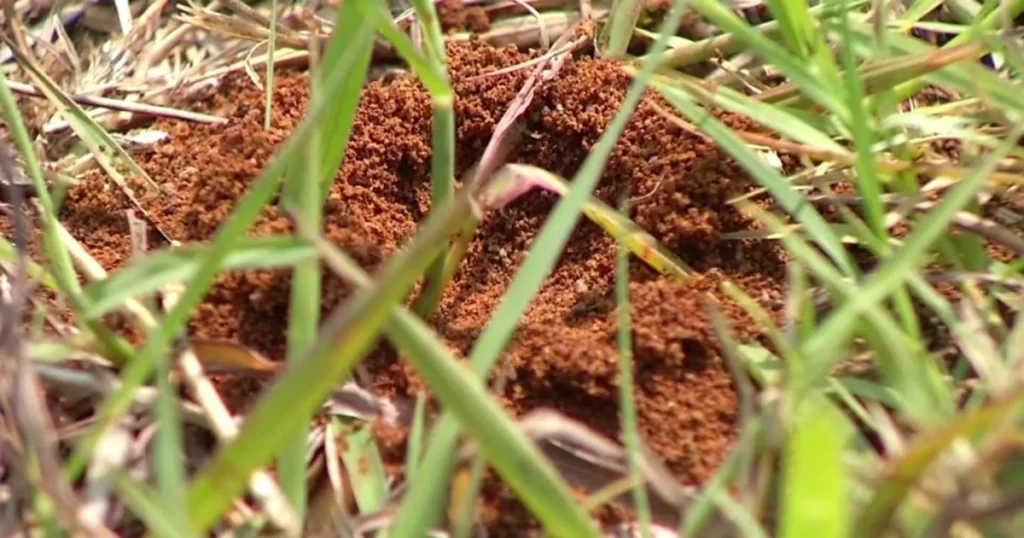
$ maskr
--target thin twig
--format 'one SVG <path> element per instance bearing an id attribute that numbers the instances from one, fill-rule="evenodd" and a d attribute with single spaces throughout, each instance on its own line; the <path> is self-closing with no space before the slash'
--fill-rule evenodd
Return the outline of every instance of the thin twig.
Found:
<path id="1" fill-rule="evenodd" d="M 129 0 L 115 0 L 115 4 L 117 11 L 120 28 L 123 35 L 128 35 L 132 30 L 132 18 L 131 9 L 129 4 Z"/>
<path id="2" fill-rule="evenodd" d="M 574 50 L 579 44 L 572 42 L 565 43 L 561 46 L 550 50 L 542 55 L 515 65 L 466 78 L 466 82 L 515 72 L 539 64 L 547 62 L 556 56 Z"/>
<path id="3" fill-rule="evenodd" d="M 68 95 L 69 99 L 81 105 L 101 107 L 109 109 L 143 114 L 158 117 L 163 117 L 203 123 L 220 124 L 227 123 L 227 119 L 197 112 L 185 111 L 163 106 L 132 102 L 114 99 L 84 95 Z M 14 93 L 40 98 L 46 98 L 45 94 L 33 85 L 8 80 L 8 85 Z"/>
<path id="4" fill-rule="evenodd" d="M 546 26 L 539 12 L 525 0 L 512 0 L 521 6 L 537 21 L 540 35 L 542 49 L 547 50 L 550 45 L 550 40 L 548 35 Z"/>

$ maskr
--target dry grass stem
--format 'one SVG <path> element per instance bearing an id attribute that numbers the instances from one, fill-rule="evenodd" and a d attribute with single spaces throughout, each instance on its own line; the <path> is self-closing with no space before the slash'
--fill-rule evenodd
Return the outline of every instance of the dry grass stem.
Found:
<path id="1" fill-rule="evenodd" d="M 136 113 L 156 117 L 163 117 L 203 123 L 220 124 L 226 123 L 226 119 L 206 114 L 182 110 L 156 105 L 85 95 L 68 95 L 70 99 L 81 105 L 100 107 L 109 109 Z M 13 92 L 34 97 L 45 98 L 44 94 L 37 88 L 31 85 L 10 81 L 7 83 Z"/>

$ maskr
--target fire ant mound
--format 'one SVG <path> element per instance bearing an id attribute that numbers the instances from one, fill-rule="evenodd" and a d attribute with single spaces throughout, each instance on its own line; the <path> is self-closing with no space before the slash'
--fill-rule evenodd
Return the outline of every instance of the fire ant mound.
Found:
<path id="1" fill-rule="evenodd" d="M 737 395 L 707 314 L 707 296 L 714 296 L 740 340 L 758 338 L 754 322 L 718 289 L 724 280 L 734 281 L 775 315 L 781 306 L 786 260 L 781 248 L 769 240 L 725 240 L 719 234 L 756 228 L 756 224 L 726 202 L 754 187 L 747 174 L 711 141 L 673 126 L 655 110 L 653 92 L 643 100 L 613 152 L 595 195 L 614 206 L 624 194 L 637 198 L 628 216 L 700 273 L 684 282 L 660 276 L 635 258 L 630 261 L 630 286 L 638 413 L 643 437 L 682 483 L 695 484 L 709 478 L 736 436 Z M 502 402 L 516 415 L 540 407 L 554 408 L 616 440 L 619 434 L 614 268 L 616 247 L 609 235 L 583 218 L 503 357 L 506 379 Z M 302 118 L 308 102 L 308 80 L 305 74 L 289 72 L 276 77 L 272 129 L 263 130 L 263 93 L 242 74 L 228 77 L 202 106 L 230 118 L 226 125 L 196 125 L 162 120 L 154 127 L 170 133 L 168 139 L 137 160 L 167 192 L 141 195 L 141 203 L 165 233 L 180 242 L 208 240 L 280 144 Z M 431 108 L 427 92 L 410 76 L 371 82 L 364 90 L 348 149 L 325 207 L 324 233 L 368 270 L 375 269 L 411 237 L 430 208 Z M 533 164 L 571 178 L 616 113 L 632 80 L 613 64 L 585 57 L 569 61 L 557 78 L 538 89 L 526 117 L 526 132 L 509 161 Z M 464 356 L 489 320 L 556 198 L 536 191 L 485 217 L 461 268 L 430 323 L 455 351 Z M 235 340 L 279 361 L 285 357 L 290 271 L 239 271 L 223 275 L 190 320 L 190 332 L 195 336 Z M 483 78 L 473 78 L 529 59 L 521 52 L 473 41 L 449 46 L 449 66 L 457 97 L 457 171 L 460 175 L 478 160 L 500 117 L 527 77 L 528 69 Z M 98 171 L 69 191 L 62 206 L 61 221 L 109 271 L 127 262 L 132 249 L 124 211 L 132 206 Z M 406 396 L 423 389 L 422 383 L 385 342 L 365 362 L 379 393 Z M 244 408 L 262 387 L 256 380 L 218 379 L 229 406 Z M 291 223 L 276 206 L 267 207 L 251 234 L 279 234 L 291 231 Z M 334 276 L 326 275 L 322 307 L 326 313 L 352 292 Z M 741 117 L 717 114 L 725 123 L 747 131 L 764 131 Z M 154 233 L 150 245 L 161 245 Z"/>

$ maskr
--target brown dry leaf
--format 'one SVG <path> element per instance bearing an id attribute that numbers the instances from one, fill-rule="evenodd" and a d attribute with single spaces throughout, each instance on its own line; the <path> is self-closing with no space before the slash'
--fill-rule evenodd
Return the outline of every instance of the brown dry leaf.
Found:
<path id="1" fill-rule="evenodd" d="M 272 362 L 261 354 L 251 349 L 236 343 L 228 341 L 201 339 L 192 339 L 190 344 L 198 360 L 209 373 L 241 373 L 276 374 L 282 370 L 282 364 Z"/>
<path id="2" fill-rule="evenodd" d="M 470 181 L 471 188 L 477 188 L 492 175 L 497 168 L 503 164 L 504 156 L 510 153 L 512 148 L 519 139 L 514 134 L 518 132 L 516 128 L 520 119 L 528 108 L 538 87 L 555 78 L 569 57 L 587 42 L 586 38 L 578 38 L 569 42 L 572 33 L 568 32 L 553 45 L 554 52 L 534 68 L 533 72 L 510 104 L 499 121 Z"/>

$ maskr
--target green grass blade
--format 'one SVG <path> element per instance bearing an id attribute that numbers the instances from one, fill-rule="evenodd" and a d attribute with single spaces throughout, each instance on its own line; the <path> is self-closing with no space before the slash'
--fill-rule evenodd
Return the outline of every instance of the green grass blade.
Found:
<path id="1" fill-rule="evenodd" d="M 817 77 L 827 87 L 838 90 L 841 85 L 834 57 L 824 37 L 810 11 L 810 7 L 806 0 L 767 0 L 766 4 L 776 20 L 781 23 L 781 35 L 798 58 L 807 62 L 811 74 Z M 844 15 L 848 11 L 840 10 Z"/>
<path id="2" fill-rule="evenodd" d="M 286 351 L 288 363 L 293 364 L 315 342 L 320 318 L 321 286 L 321 273 L 319 261 L 314 258 L 296 263 L 293 267 L 289 303 Z M 284 495 L 289 501 L 298 518 L 302 520 L 307 504 L 307 474 L 306 455 L 309 430 L 308 424 L 303 424 L 293 436 L 285 442 L 277 462 L 277 477 Z M 302 171 L 288 178 L 289 186 L 293 187 L 296 208 L 319 228 L 322 222 L 323 202 L 319 194 L 322 179 L 320 169 L 322 140 L 332 135 L 321 130 L 315 130 L 311 134 L 304 152 L 304 166 L 295 166 Z M 351 99 L 340 95 L 338 100 L 344 102 Z M 345 144 L 335 147 L 343 152 Z"/>
<path id="3" fill-rule="evenodd" d="M 522 313 L 549 273 L 580 217 L 584 206 L 601 176 L 602 171 L 629 118 L 639 102 L 653 73 L 654 61 L 644 63 L 618 112 L 583 164 L 571 183 L 571 187 L 560 200 L 542 228 L 522 265 L 489 324 L 473 348 L 471 361 L 481 373 L 488 369 L 507 342 Z M 662 30 L 677 25 L 686 2 L 678 0 L 673 3 L 672 10 L 663 23 Z M 665 45 L 659 41 L 654 50 Z"/>
<path id="4" fill-rule="evenodd" d="M 901 27 L 901 31 L 909 31 L 912 27 L 913 22 L 919 21 L 943 3 L 943 0 L 915 0 L 907 8 L 900 18 L 900 22 L 905 25 Z"/>
<path id="5" fill-rule="evenodd" d="M 872 348 L 878 356 L 876 362 L 889 382 L 899 389 L 906 403 L 905 412 L 924 421 L 947 418 L 952 409 L 952 401 L 948 389 L 941 381 L 935 362 L 927 354 L 923 342 L 907 335 L 880 304 L 871 303 L 864 312 L 869 324 L 861 326 L 866 337 L 871 337 Z M 844 339 L 834 334 L 827 347 L 819 348 L 820 354 L 810 356 L 802 346 L 793 355 L 800 361 L 789 365 L 787 379 L 789 386 L 796 385 L 794 398 L 820 388 L 827 375 L 839 360 L 845 358 L 850 334 L 846 334 Z M 807 266 L 822 283 L 832 296 L 846 304 L 862 293 L 861 288 L 853 281 L 845 277 L 819 252 L 797 235 L 783 233 L 781 239 L 787 250 L 796 261 Z M 809 341 L 820 337 L 821 325 L 816 323 L 798 329 L 795 345 L 804 346 Z M 781 232 L 786 228 L 777 218 L 751 206 L 751 212 L 771 230 Z M 815 317 L 810 313 L 802 313 L 798 322 Z"/>
<path id="6" fill-rule="evenodd" d="M 418 23 L 423 27 L 424 45 L 427 59 L 432 63 L 434 67 L 444 69 L 446 65 L 446 54 L 443 33 L 434 2 L 427 0 L 412 0 L 412 6 L 415 11 Z"/>
<path id="7" fill-rule="evenodd" d="M 1004 21 L 1012 20 L 1024 12 L 1024 0 L 1010 0 L 1006 2 L 997 3 L 992 2 L 983 7 L 979 13 L 979 18 L 972 27 L 977 30 L 996 28 Z M 894 98 L 900 100 L 906 99 L 915 94 L 924 87 L 925 81 L 920 79 L 906 82 L 902 84 L 894 90 Z M 950 48 L 967 43 L 975 36 L 969 31 L 958 35 L 945 44 L 942 48 Z M 908 37 L 897 33 L 892 33 L 887 36 L 890 45 L 901 46 L 893 42 L 897 40 L 904 44 L 913 44 Z M 997 80 L 996 75 L 986 69 L 986 77 L 977 80 L 986 82 L 980 88 L 991 88 L 990 81 Z M 984 69 L 979 66 L 971 66 L 973 72 L 979 73 Z M 1019 100 L 1012 108 L 1019 111 L 1021 106 Z M 1005 98 L 1010 98 L 1011 94 L 1005 94 Z M 1009 99 L 1006 104 L 1014 103 Z M 920 45 L 924 48 L 924 44 L 918 41 Z"/>
<path id="8" fill-rule="evenodd" d="M 715 508 L 716 499 L 720 496 L 727 495 L 727 489 L 740 473 L 745 455 L 755 449 L 761 435 L 762 436 L 764 417 L 758 416 L 743 424 L 743 430 L 739 438 L 712 477 L 704 484 L 695 501 L 683 517 L 677 534 L 681 537 L 693 537 L 702 536 L 708 526 L 714 522 L 716 517 Z"/>
<path id="9" fill-rule="evenodd" d="M 816 333 L 803 344 L 802 351 L 804 356 L 810 358 L 825 356 L 836 341 L 844 341 L 866 309 L 884 299 L 899 287 L 925 263 L 928 248 L 945 233 L 953 216 L 965 205 L 972 200 L 988 173 L 994 169 L 999 159 L 1003 158 L 1024 130 L 1024 126 L 1019 126 L 1002 145 L 992 154 L 967 178 L 948 191 L 939 204 L 919 221 L 913 232 L 903 243 L 902 247 L 880 268 L 867 278 L 864 285 L 854 297 L 826 319 Z"/>
<path id="10" fill-rule="evenodd" d="M 301 158 L 295 162 L 296 173 L 291 175 L 285 189 L 292 195 L 288 198 L 295 210 L 320 229 L 324 202 L 323 189 L 329 188 L 344 157 L 360 98 L 363 80 L 356 76 L 349 76 L 338 91 L 326 94 L 324 75 L 318 70 L 311 76 L 313 99 L 330 99 L 330 106 L 310 135 Z M 290 364 L 300 359 L 316 340 L 320 318 L 321 286 L 320 262 L 315 258 L 296 263 L 293 272 L 289 314 L 287 355 Z M 352 57 L 352 73 L 366 73 L 372 53 L 374 35 L 372 23 L 359 16 L 357 8 L 350 2 L 341 6 L 335 27 L 325 48 L 324 65 L 331 66 Z M 282 489 L 300 518 L 305 511 L 307 491 L 306 447 L 309 425 L 302 425 L 281 451 L 278 462 L 278 474 Z"/>
<path id="11" fill-rule="evenodd" d="M 937 430 L 923 435 L 912 444 L 900 458 L 892 462 L 888 467 L 885 480 L 876 487 L 868 503 L 857 517 L 852 536 L 859 538 L 873 538 L 883 533 L 899 506 L 915 484 L 939 456 L 951 447 L 956 440 L 981 434 L 993 425 L 1006 419 L 1013 413 L 1018 412 L 1024 401 L 1024 392 L 1018 391 L 1009 397 L 974 412 L 964 414 L 954 418 Z"/>
<path id="12" fill-rule="evenodd" d="M 777 352 L 789 362 L 793 360 L 793 350 L 769 313 L 765 310 L 763 306 L 732 282 L 724 282 L 720 287 L 730 298 L 743 308 L 769 340 Z M 735 355 L 737 361 L 747 366 L 756 379 L 761 383 L 775 384 L 779 380 L 774 377 L 777 373 L 779 360 L 775 355 L 758 345 L 737 345 Z"/>
<path id="13" fill-rule="evenodd" d="M 444 45 L 439 26 L 435 28 L 438 16 L 431 2 L 415 2 L 416 16 L 427 24 L 427 58 L 420 54 L 407 35 L 398 30 L 381 3 L 372 5 L 366 0 L 359 0 L 355 2 L 362 15 L 370 19 L 410 67 L 430 94 L 433 108 L 431 177 L 432 195 L 431 201 L 432 207 L 442 207 L 454 191 L 455 133 L 454 95 L 448 78 Z M 431 266 L 421 297 L 418 301 L 424 305 L 420 310 L 423 315 L 429 315 L 451 277 L 447 275 L 446 257 L 442 254 Z"/>
<path id="14" fill-rule="evenodd" d="M 150 188 L 157 189 L 158 185 L 153 180 L 131 157 L 109 133 L 104 129 L 74 101 L 64 94 L 54 81 L 47 76 L 33 61 L 21 54 L 16 47 L 12 47 L 20 65 L 34 81 L 39 89 L 61 112 L 80 139 L 95 154 L 100 155 L 99 159 L 104 168 L 119 185 L 129 193 L 131 192 L 118 171 L 111 166 L 105 165 L 103 159 L 112 163 L 116 160 L 127 166 L 130 172 L 143 179 Z"/>
<path id="15" fill-rule="evenodd" d="M 399 346 L 407 350 L 407 358 L 427 381 L 445 404 L 445 408 L 453 413 L 485 453 L 489 461 L 552 535 L 567 537 L 598 536 L 597 529 L 576 502 L 571 491 L 537 447 L 520 432 L 513 421 L 495 400 L 490 398 L 481 382 L 463 368 L 458 360 L 436 342 L 436 337 L 411 313 L 401 312 L 395 315 L 403 330 L 394 332 L 391 337 Z"/>
<path id="16" fill-rule="evenodd" d="M 450 198 L 454 191 L 455 157 L 455 125 L 454 96 L 448 79 L 445 44 L 434 3 L 426 0 L 414 0 L 413 4 L 417 18 L 425 29 L 426 62 L 411 63 L 414 67 L 419 66 L 424 73 L 429 73 L 434 83 L 428 87 L 431 95 L 433 112 L 432 131 L 431 185 L 431 207 L 436 208 L 442 207 Z M 446 269 L 445 251 L 433 263 L 428 273 L 422 300 L 428 305 L 437 304 L 448 281 L 445 277 Z M 392 22 L 382 20 L 382 24 L 395 44 L 409 59 L 418 60 L 413 48 L 409 47 L 404 34 L 394 31 Z M 429 313 L 431 308 L 424 308 L 424 313 Z M 416 72 L 422 78 L 423 74 Z"/>
<path id="17" fill-rule="evenodd" d="M 471 201 L 465 196 L 456 196 L 450 204 L 429 216 L 413 243 L 387 263 L 377 284 L 371 289 L 362 291 L 338 307 L 321 328 L 320 337 L 312 349 L 288 368 L 262 396 L 236 439 L 225 446 L 193 482 L 189 494 L 189 515 L 195 529 L 205 529 L 215 521 L 245 487 L 250 472 L 268 462 L 288 437 L 300 430 L 335 386 L 344 381 L 351 369 L 375 344 L 392 305 L 402 299 L 440 250 L 443 243 L 440 239 L 448 236 L 464 222 L 471 210 Z"/>
<path id="18" fill-rule="evenodd" d="M 737 354 L 742 364 L 746 366 L 752 377 L 757 383 L 768 386 L 778 386 L 782 384 L 785 370 L 784 361 L 761 346 L 751 346 L 737 345 Z"/>
<path id="19" fill-rule="evenodd" d="M 738 536 L 745 538 L 771 538 L 762 525 L 746 506 L 742 505 L 725 491 L 714 489 L 709 492 L 710 499 L 718 508 L 722 515 L 730 521 L 739 531 Z"/>
<path id="20" fill-rule="evenodd" d="M 840 378 L 835 378 L 835 384 L 830 390 L 844 389 L 848 394 L 875 401 L 883 405 L 896 409 L 903 408 L 905 404 L 899 392 L 891 388 L 879 383 L 874 383 L 861 379 L 849 377 L 844 377 Z M 869 425 L 872 421 L 865 420 Z"/>
<path id="21" fill-rule="evenodd" d="M 784 488 L 782 501 L 781 538 L 846 538 L 850 521 L 848 495 L 850 480 L 843 459 L 844 448 L 852 430 L 847 418 L 824 397 L 820 395 L 803 401 L 793 431 L 787 440 L 783 463 Z"/>
<path id="22" fill-rule="evenodd" d="M 946 66 L 942 69 L 925 74 L 921 79 L 906 82 L 893 90 L 893 98 L 902 100 L 910 97 L 926 83 L 930 83 L 953 88 L 966 94 L 974 96 L 1004 113 L 1018 119 L 1024 115 L 1024 104 L 1020 98 L 1019 89 L 1014 83 L 1000 78 L 997 74 L 986 67 L 970 62 Z M 885 37 L 893 55 L 917 55 L 930 53 L 939 55 L 956 45 L 949 43 L 940 50 L 920 40 L 894 32 L 889 32 Z M 873 39 L 873 28 L 867 24 L 851 21 L 850 26 L 855 38 L 847 42 L 846 46 L 854 47 L 858 55 L 865 56 L 873 54 L 876 46 Z M 1024 10 L 1024 0 L 1016 0 L 1009 5 L 1010 13 L 1019 14 Z M 964 39 L 957 44 L 966 44 Z"/>
<path id="23" fill-rule="evenodd" d="M 454 190 L 455 128 L 455 119 L 453 105 L 453 95 L 448 78 L 445 45 L 434 3 L 426 0 L 413 0 L 418 18 L 426 28 L 427 58 L 434 73 L 443 83 L 436 93 L 431 93 L 433 107 L 431 179 L 432 185 L 432 207 L 439 208 L 451 197 Z M 443 258 L 439 258 L 438 263 L 443 264 Z"/>
<path id="24" fill-rule="evenodd" d="M 601 33 L 600 41 L 607 44 L 603 52 L 604 55 L 610 58 L 623 58 L 626 54 L 629 43 L 643 8 L 643 2 L 639 0 L 614 0 L 609 13 L 608 20 Z"/>
<path id="25" fill-rule="evenodd" d="M 202 260 L 212 252 L 212 246 L 203 244 L 187 244 L 180 247 L 151 252 L 111 274 L 106 279 L 89 284 L 83 291 L 91 304 L 83 314 L 90 318 L 98 318 L 119 307 L 128 299 L 146 296 L 173 282 L 186 282 L 191 280 L 198 270 Z M 230 246 L 222 266 L 224 270 L 271 269 L 290 266 L 316 258 L 316 251 L 307 244 L 291 237 L 281 236 L 277 237 L 241 238 Z"/>
<path id="26" fill-rule="evenodd" d="M 779 33 L 783 41 L 796 58 L 806 61 L 810 60 L 809 42 L 805 41 L 806 33 L 801 28 L 802 18 L 796 13 L 799 2 L 786 0 L 767 0 L 766 4 L 772 15 L 772 19 L 779 23 Z"/>
<path id="27" fill-rule="evenodd" d="M 51 266 L 53 275 L 63 297 L 67 299 L 73 311 L 79 315 L 90 307 L 84 296 L 69 253 L 62 240 L 61 229 L 53 200 L 44 180 L 43 171 L 15 99 L 7 83 L 6 75 L 0 69 L 0 106 L 9 132 L 25 163 L 25 168 L 32 182 L 42 213 L 43 244 L 48 262 Z M 86 326 L 103 344 L 108 355 L 123 362 L 132 356 L 132 349 L 124 340 L 112 334 L 107 327 L 95 322 L 86 322 Z"/>
<path id="28" fill-rule="evenodd" d="M 880 243 L 884 243 L 888 238 L 888 233 L 884 219 L 884 208 L 882 204 L 882 190 L 875 165 L 872 149 L 874 144 L 873 135 L 873 126 L 864 105 L 864 89 L 852 52 L 844 47 L 842 53 L 845 75 L 847 104 L 851 113 L 851 121 L 849 127 L 853 135 L 853 146 L 857 156 L 856 162 L 857 178 L 856 184 L 864 205 L 865 219 Z M 845 13 L 840 16 L 840 23 L 844 36 L 849 36 L 849 15 Z"/>
<path id="29" fill-rule="evenodd" d="M 780 135 L 810 146 L 838 153 L 846 153 L 847 149 L 836 142 L 828 135 L 783 107 L 769 104 L 726 86 L 720 86 L 711 90 L 702 81 L 682 75 L 672 77 L 662 76 L 656 77 L 653 85 L 657 87 L 668 87 L 688 93 L 696 100 L 705 104 L 740 114 L 777 131 Z"/>
<path id="30" fill-rule="evenodd" d="M 325 200 L 335 175 L 342 163 L 358 107 L 358 100 L 349 97 L 360 95 L 365 79 L 361 76 L 348 76 L 336 87 L 330 79 L 341 65 L 349 73 L 366 73 L 371 61 L 374 37 L 374 26 L 357 12 L 353 2 L 341 4 L 336 23 L 321 60 L 320 67 L 311 79 L 314 101 L 323 100 L 323 107 L 315 117 L 308 110 L 307 117 L 312 117 L 315 130 L 331 135 L 321 139 L 320 146 L 322 160 L 318 169 L 321 180 L 321 198 Z M 296 196 L 289 196 L 287 200 L 294 201 Z M 336 100 L 331 97 L 346 96 Z"/>
<path id="31" fill-rule="evenodd" d="M 57 280 L 46 268 L 31 260 L 26 260 L 26 276 L 30 279 L 41 283 L 46 287 L 58 292 L 59 288 Z M 18 262 L 18 255 L 16 247 L 4 237 L 0 237 L 0 260 L 8 263 L 13 264 Z"/>
<path id="32" fill-rule="evenodd" d="M 393 305 L 387 331 L 390 339 L 428 384 L 457 422 L 464 427 L 489 461 L 525 504 L 553 536 L 576 537 L 598 536 L 597 529 L 575 500 L 571 491 L 536 445 L 526 437 L 506 411 L 488 393 L 482 379 L 467 369 L 440 341 L 438 337 L 420 318 L 398 305 Z M 319 240 L 321 250 L 327 261 L 337 273 L 365 290 L 372 288 L 369 276 L 354 262 L 326 241 Z M 400 536 L 396 527 L 389 530 L 389 537 Z M 424 480 L 429 468 L 420 471 L 419 480 Z M 416 535 L 423 535 L 422 527 Z"/>
<path id="33" fill-rule="evenodd" d="M 425 414 L 426 396 L 421 392 L 417 394 L 413 415 L 413 419 L 409 431 L 406 460 L 405 472 L 410 481 L 418 473 L 420 464 L 423 454 L 423 446 L 425 435 Z"/>
<path id="34" fill-rule="evenodd" d="M 725 32 L 734 34 L 767 63 L 775 65 L 813 101 L 837 116 L 842 122 L 847 119 L 847 109 L 835 91 L 835 87 L 819 79 L 818 74 L 806 65 L 802 60 L 751 27 L 724 4 L 715 0 L 691 0 L 692 5 L 696 10 L 716 24 Z"/>
<path id="35" fill-rule="evenodd" d="M 641 538 L 650 538 L 651 510 L 639 461 L 641 445 L 634 390 L 633 365 L 632 353 L 633 349 L 630 311 L 628 246 L 620 240 L 616 255 L 616 274 L 615 287 L 616 291 L 618 361 L 619 404 L 628 475 L 634 480 L 633 495 Z M 620 213 L 628 211 L 624 206 Z"/>
<path id="36" fill-rule="evenodd" d="M 511 336 L 522 314 L 552 268 L 580 215 L 582 207 L 596 186 L 602 170 L 628 119 L 639 102 L 655 67 L 655 60 L 665 47 L 665 38 L 671 28 L 676 28 L 681 20 L 685 1 L 676 0 L 659 30 L 659 38 L 616 115 L 572 181 L 572 188 L 558 203 L 537 236 L 523 264 L 517 273 L 492 318 L 471 351 L 470 362 L 473 373 L 482 379 L 492 367 Z M 452 470 L 452 457 L 458 434 L 458 426 L 448 412 L 435 424 L 423 464 L 424 468 L 432 470 L 432 479 L 423 479 L 411 485 L 406 498 L 397 515 L 391 537 L 417 536 L 424 528 L 430 528 L 436 519 L 436 502 Z"/>
<path id="37" fill-rule="evenodd" d="M 660 66 L 678 68 L 687 66 L 711 59 L 720 54 L 726 57 L 743 51 L 746 44 L 733 33 L 726 33 L 695 42 L 674 46 L 660 55 L 658 59 Z M 841 1 L 831 0 L 823 2 L 809 9 L 809 13 L 814 17 L 821 20 L 826 20 L 848 9 L 853 9 L 868 3 L 863 0 L 852 1 L 845 4 Z M 752 29 L 768 38 L 775 38 L 780 33 L 780 24 L 776 19 L 752 27 Z"/>
<path id="38" fill-rule="evenodd" d="M 391 538 L 411 538 L 420 535 L 422 529 L 433 527 L 437 524 L 444 501 L 444 495 L 455 467 L 454 451 L 456 447 L 459 431 L 459 424 L 456 417 L 449 413 L 444 413 L 434 424 L 427 439 L 426 449 L 419 467 L 419 482 L 411 482 L 389 534 Z M 443 452 L 435 448 L 443 443 L 448 443 L 448 450 Z"/>
<path id="39" fill-rule="evenodd" d="M 193 538 L 199 536 L 189 531 L 183 518 L 176 518 L 173 513 L 168 512 L 164 500 L 158 494 L 121 471 L 113 475 L 114 486 L 119 495 L 119 499 L 146 525 L 146 530 L 161 538 Z"/>
<path id="40" fill-rule="evenodd" d="M 955 48 L 919 52 L 881 61 L 861 64 L 855 67 L 848 67 L 845 77 L 849 71 L 858 71 L 863 84 L 863 94 L 868 95 L 890 90 L 902 82 L 938 72 L 947 67 L 981 56 L 984 52 L 984 48 L 976 43 Z M 806 106 L 806 99 L 800 95 L 801 88 L 797 85 L 790 83 L 765 91 L 757 96 L 760 101 L 792 107 Z M 859 55 L 870 54 L 876 50 L 875 46 L 858 50 Z M 857 43 L 847 34 L 839 33 L 847 43 Z M 873 96 L 868 102 L 878 101 L 878 96 Z M 846 47 L 844 51 L 849 52 L 852 47 Z"/>
<path id="41" fill-rule="evenodd" d="M 67 464 L 66 472 L 74 478 L 81 472 L 103 430 L 130 407 L 133 392 L 149 378 L 159 358 L 168 352 L 170 343 L 185 325 L 193 307 L 201 301 L 205 292 L 216 278 L 222 262 L 233 239 L 242 235 L 251 223 L 255 222 L 264 207 L 278 190 L 278 176 L 281 166 L 269 168 L 277 174 L 268 173 L 257 180 L 229 218 L 219 228 L 209 255 L 202 263 L 174 308 L 164 316 L 159 326 L 150 333 L 142 350 L 121 372 L 122 387 L 105 401 L 98 413 L 98 420 L 89 434 L 78 445 Z"/>
<path id="42" fill-rule="evenodd" d="M 43 218 L 44 244 L 49 261 L 54 265 L 53 272 L 57 282 L 65 293 L 73 297 L 81 290 L 68 249 L 64 248 L 59 240 L 56 228 L 56 212 L 43 176 L 43 170 L 40 165 L 22 115 L 17 108 L 17 102 L 7 83 L 7 76 L 0 69 L 0 106 L 3 110 L 3 116 L 19 153 L 25 161 L 25 168 L 31 178 L 44 213 Z"/>
<path id="43" fill-rule="evenodd" d="M 158 360 L 157 381 L 158 398 L 155 415 L 158 426 L 155 439 L 154 454 L 154 464 L 156 477 L 164 512 L 176 521 L 185 521 L 185 498 L 186 486 L 185 463 L 182 451 L 183 439 L 178 397 L 170 381 L 171 365 L 174 358 L 174 354 L 168 354 Z"/>
<path id="44" fill-rule="evenodd" d="M 355 431 L 349 430 L 345 436 L 345 449 L 341 452 L 340 456 L 345 466 L 346 474 L 349 478 L 360 513 L 368 514 L 380 508 L 388 498 L 388 489 L 387 478 L 382 461 L 376 447 L 371 428 L 364 426 Z M 334 421 L 337 426 L 339 421 Z"/>
<path id="45" fill-rule="evenodd" d="M 780 206 L 802 224 L 807 234 L 815 240 L 843 272 L 853 276 L 857 271 L 844 245 L 831 227 L 806 199 L 800 194 L 775 170 L 770 167 L 743 142 L 740 138 L 721 122 L 689 100 L 688 96 L 673 88 L 661 85 L 656 87 L 662 95 L 686 117 L 711 137 L 773 195 Z"/>
<path id="46" fill-rule="evenodd" d="M 446 73 L 443 69 L 439 71 L 437 66 L 417 51 L 409 36 L 399 30 L 387 13 L 382 4 L 375 4 L 378 9 L 374 9 L 374 5 L 366 0 L 360 0 L 353 3 L 359 10 L 360 15 L 371 21 L 377 30 L 395 49 L 397 53 L 419 79 L 430 95 L 435 98 L 446 94 L 451 96 L 451 90 Z"/>
<path id="47" fill-rule="evenodd" d="M 853 146 L 856 153 L 855 168 L 857 172 L 856 186 L 860 195 L 866 221 L 872 236 L 871 240 L 877 244 L 883 257 L 888 254 L 889 233 L 885 220 L 885 210 L 882 199 L 884 186 L 875 162 L 875 156 L 872 150 L 875 144 L 874 136 L 876 128 L 865 105 L 865 88 L 860 76 L 852 50 L 848 47 L 843 47 L 841 55 L 845 71 L 846 95 L 851 117 L 849 128 L 853 136 Z M 896 292 L 893 298 L 898 314 L 909 334 L 916 337 L 920 337 L 918 324 L 907 291 L 902 289 Z M 844 12 L 838 19 L 845 42 L 851 40 L 850 15 Z"/>
<path id="48" fill-rule="evenodd" d="M 353 76 L 357 73 L 361 75 L 367 71 L 371 60 L 374 36 L 374 27 L 359 15 L 354 6 L 345 3 L 340 7 L 336 25 L 326 46 L 321 66 L 313 83 L 313 99 L 322 99 L 328 104 L 315 121 L 317 132 L 329 134 L 321 139 L 322 160 L 318 171 L 326 189 L 341 165 L 352 129 L 358 105 L 358 100 L 365 78 L 361 76 Z M 349 74 L 338 87 L 333 87 L 329 78 L 336 66 L 344 66 Z"/>
<path id="49" fill-rule="evenodd" d="M 149 334 L 145 346 L 122 371 L 122 387 L 107 399 L 98 412 L 98 420 L 90 432 L 75 449 L 64 470 L 72 479 L 80 475 L 102 431 L 130 407 L 133 392 L 151 375 L 157 358 L 167 352 L 169 344 L 184 327 L 192 311 L 215 280 L 231 247 L 257 219 L 279 189 L 281 176 L 301 154 L 313 130 L 318 128 L 321 117 L 332 103 L 329 96 L 339 94 L 342 86 L 353 79 L 363 80 L 365 72 L 354 70 L 358 51 L 350 49 L 340 62 L 328 66 L 321 95 L 313 100 L 306 116 L 283 147 L 251 185 L 248 192 L 236 205 L 232 213 L 218 228 L 208 256 L 202 261 L 178 302 L 165 316 L 157 329 Z"/>

